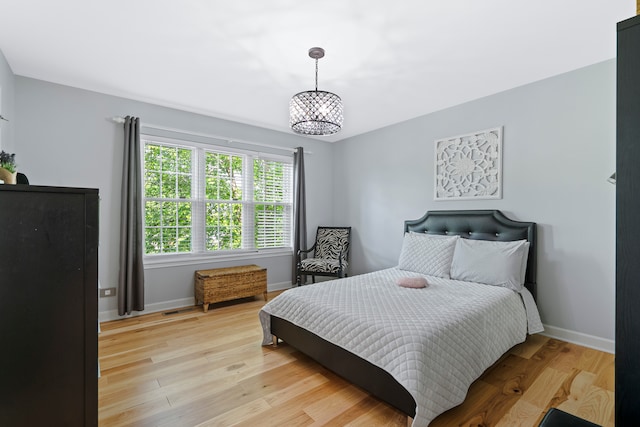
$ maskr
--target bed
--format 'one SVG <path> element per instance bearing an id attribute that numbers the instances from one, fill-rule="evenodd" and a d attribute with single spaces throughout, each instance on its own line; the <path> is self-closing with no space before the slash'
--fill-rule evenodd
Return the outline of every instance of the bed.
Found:
<path id="1" fill-rule="evenodd" d="M 398 266 L 376 272 L 291 289 L 276 297 L 262 309 L 259 316 L 264 330 L 263 344 L 277 343 L 279 339 L 300 350 L 331 370 L 405 413 L 415 427 L 426 426 L 438 415 L 462 402 L 471 383 L 515 344 L 525 340 L 527 333 L 540 332 L 542 328 L 534 300 L 536 279 L 536 223 L 511 220 L 497 210 L 475 210 L 471 211 L 429 211 L 421 219 L 405 221 L 403 246 Z M 416 260 L 429 259 L 428 273 L 452 272 L 456 262 L 432 271 L 437 262 L 434 254 L 417 256 L 408 249 L 412 241 L 427 241 L 431 245 L 450 245 L 453 239 L 456 250 L 452 256 L 463 253 L 464 246 L 477 241 L 511 242 L 492 246 L 518 246 L 520 252 L 525 251 L 520 272 L 523 285 L 518 289 L 496 286 L 427 274 L 410 263 Z M 429 285 L 423 289 L 404 288 L 396 285 L 405 279 L 422 277 Z"/>

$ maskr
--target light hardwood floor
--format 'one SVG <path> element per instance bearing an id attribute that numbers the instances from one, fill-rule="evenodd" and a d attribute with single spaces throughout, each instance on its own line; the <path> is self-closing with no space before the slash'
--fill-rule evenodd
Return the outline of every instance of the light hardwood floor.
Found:
<path id="1" fill-rule="evenodd" d="M 101 426 L 319 426 L 406 426 L 406 418 L 398 411 L 338 377 L 285 343 L 276 348 L 261 346 L 261 330 L 257 314 L 265 302 L 260 298 L 214 305 L 204 314 L 201 307 L 189 307 L 175 314 L 157 313 L 101 324 L 102 331 L 99 337 L 99 352 L 102 377 L 99 381 L 99 422 Z M 536 335 L 514 348 L 472 385 L 465 403 L 439 416 L 429 427 L 448 427 L 537 426 L 546 411 L 551 407 L 557 407 L 606 427 L 614 427 L 614 355 Z"/>

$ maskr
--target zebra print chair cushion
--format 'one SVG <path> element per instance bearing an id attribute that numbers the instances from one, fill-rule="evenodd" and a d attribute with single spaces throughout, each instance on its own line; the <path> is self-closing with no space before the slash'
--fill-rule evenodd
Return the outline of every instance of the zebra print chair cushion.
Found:
<path id="1" fill-rule="evenodd" d="M 317 229 L 315 245 L 310 249 L 299 251 L 297 264 L 298 268 L 298 284 L 302 275 L 311 275 L 315 283 L 315 275 L 321 275 L 341 277 L 346 276 L 349 252 L 351 227 L 321 227 Z M 313 251 L 313 257 L 302 260 L 301 253 L 308 253 Z"/>
<path id="2" fill-rule="evenodd" d="M 338 259 L 329 259 L 309 258 L 301 261 L 301 270 L 310 273 L 314 272 L 323 273 L 339 273 L 341 268 L 340 263 Z M 348 262 L 343 261 L 342 265 L 342 269 L 346 270 L 348 266 Z"/>

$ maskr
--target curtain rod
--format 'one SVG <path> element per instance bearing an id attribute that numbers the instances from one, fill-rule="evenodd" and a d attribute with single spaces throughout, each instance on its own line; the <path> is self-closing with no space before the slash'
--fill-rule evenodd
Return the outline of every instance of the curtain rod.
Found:
<path id="1" fill-rule="evenodd" d="M 151 124 L 146 124 L 141 122 L 140 127 L 143 128 L 165 131 L 200 137 L 217 139 L 226 141 L 228 143 L 233 143 L 233 142 L 250 145 L 269 148 L 286 151 L 292 153 L 297 152 L 296 148 L 285 147 L 269 144 L 245 140 L 234 138 L 230 138 L 218 135 L 189 131 L 176 128 L 165 127 L 163 126 Z M 116 116 L 111 118 L 112 122 L 121 124 L 125 122 L 124 117 Z M 305 154 L 313 155 L 313 153 L 309 151 L 305 151 Z"/>

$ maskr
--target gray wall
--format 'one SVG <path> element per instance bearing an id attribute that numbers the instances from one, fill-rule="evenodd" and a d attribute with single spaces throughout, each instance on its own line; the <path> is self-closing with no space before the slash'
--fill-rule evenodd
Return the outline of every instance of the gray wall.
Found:
<path id="1" fill-rule="evenodd" d="M 0 85 L 1 95 L 0 114 L 9 120 L 9 122 L 0 120 L 0 149 L 11 153 L 15 153 L 14 140 L 14 120 L 15 84 L 15 77 L 1 50 L 0 52 Z"/>
<path id="2" fill-rule="evenodd" d="M 26 174 L 32 184 L 99 188 L 101 198 L 100 222 L 99 275 L 102 287 L 117 286 L 119 217 L 122 160 L 123 126 L 112 122 L 110 117 L 130 115 L 138 116 L 146 123 L 292 148 L 302 146 L 312 154 L 305 156 L 307 179 L 309 240 L 314 238 L 316 225 L 331 224 L 333 211 L 332 154 L 333 147 L 327 143 L 297 136 L 126 99 L 17 76 L 15 80 L 16 86 L 15 113 L 16 150 L 21 172 Z M 214 261 L 167 268 L 146 268 L 146 305 L 154 310 L 193 302 L 193 270 L 253 263 L 268 267 L 268 284 L 280 287 L 291 280 L 291 254 L 267 258 Z M 103 318 L 109 318 L 116 307 L 116 298 L 102 298 L 98 305 Z"/>
<path id="3" fill-rule="evenodd" d="M 352 261 L 354 274 L 396 265 L 401 247 L 403 220 L 420 218 L 429 209 L 499 209 L 514 219 L 538 222 L 538 302 L 544 324 L 610 340 L 614 339 L 615 249 L 615 187 L 606 181 L 615 168 L 615 59 L 474 101 L 336 143 L 334 151 L 334 217 L 337 223 L 354 226 Z M 503 125 L 503 198 L 499 200 L 455 201 L 433 201 L 434 140 L 438 139 Z"/>

